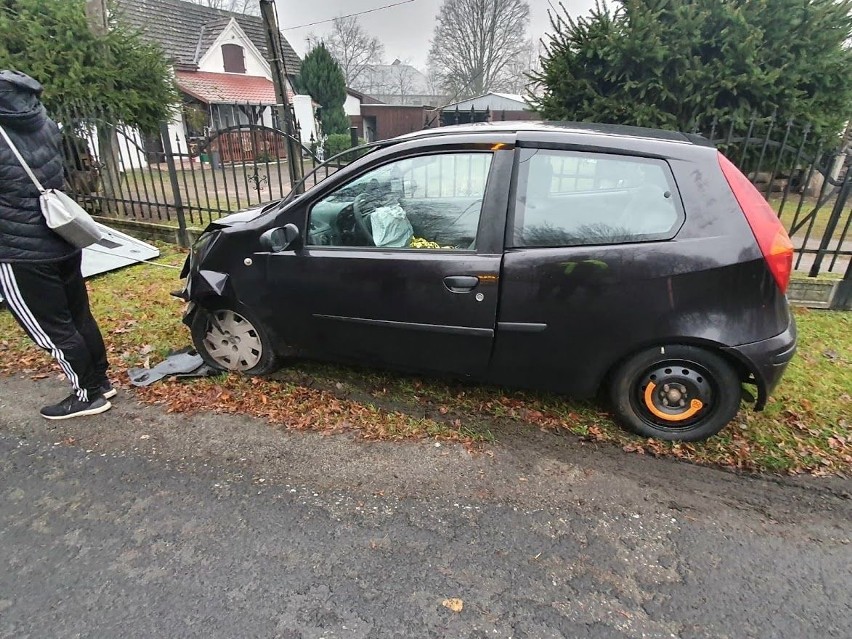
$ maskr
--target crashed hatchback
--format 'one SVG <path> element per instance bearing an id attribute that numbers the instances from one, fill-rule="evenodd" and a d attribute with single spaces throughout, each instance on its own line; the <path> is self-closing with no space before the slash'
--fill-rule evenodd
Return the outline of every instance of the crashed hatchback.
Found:
<path id="1" fill-rule="evenodd" d="M 351 362 L 473 379 L 506 386 L 543 389 L 578 397 L 606 394 L 618 421 L 640 435 L 672 440 L 701 440 L 718 432 L 738 413 L 745 383 L 756 387 L 756 409 L 762 409 L 795 351 L 796 331 L 785 296 L 792 263 L 792 245 L 774 213 L 747 179 L 703 138 L 670 132 L 616 126 L 503 123 L 434 129 L 401 137 L 360 152 L 362 156 L 301 195 L 212 223 L 193 248 L 185 267 L 187 316 L 196 349 L 210 365 L 256 375 L 271 372 L 282 359 L 298 357 Z"/>

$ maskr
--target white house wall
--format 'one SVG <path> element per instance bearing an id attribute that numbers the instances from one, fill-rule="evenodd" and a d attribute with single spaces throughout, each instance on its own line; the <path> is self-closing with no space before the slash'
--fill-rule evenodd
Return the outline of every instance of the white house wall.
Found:
<path id="1" fill-rule="evenodd" d="M 343 106 L 345 114 L 349 117 L 356 117 L 361 115 L 361 101 L 357 98 L 351 94 L 347 94 L 346 100 Z"/>
<path id="2" fill-rule="evenodd" d="M 141 135 L 138 129 L 127 127 L 119 127 L 117 136 L 119 151 L 119 172 L 136 169 L 146 166 L 145 155 L 142 150 L 144 147 Z M 99 151 L 99 137 L 96 129 L 94 127 L 83 133 L 89 145 L 89 151 L 96 161 L 100 162 Z"/>
<path id="3" fill-rule="evenodd" d="M 309 146 L 311 137 L 317 140 L 317 126 L 314 111 L 313 102 L 310 96 L 304 95 L 297 95 L 293 97 L 293 105 L 295 116 L 300 128 L 302 145 Z"/>
<path id="4" fill-rule="evenodd" d="M 137 128 L 120 126 L 117 135 L 119 151 L 119 172 L 124 172 L 145 167 L 147 162 L 143 137 Z M 172 146 L 173 155 L 188 154 L 188 146 L 185 134 L 182 116 L 175 120 L 168 125 L 169 138 Z M 100 161 L 99 154 L 99 140 L 97 130 L 93 127 L 83 134 L 89 144 L 89 149 L 95 160 Z"/>
<path id="5" fill-rule="evenodd" d="M 168 125 L 168 132 L 173 150 L 174 154 L 179 151 L 183 153 L 188 153 L 188 144 L 186 138 L 185 131 L 186 129 L 182 114 L 180 114 Z"/>
<path id="6" fill-rule="evenodd" d="M 199 62 L 199 71 L 218 73 L 224 73 L 224 61 L 222 50 L 222 44 L 236 44 L 243 47 L 245 57 L 246 75 L 253 76 L 261 76 L 271 80 L 271 70 L 260 53 L 235 21 L 233 18 L 211 47 L 204 55 Z"/>

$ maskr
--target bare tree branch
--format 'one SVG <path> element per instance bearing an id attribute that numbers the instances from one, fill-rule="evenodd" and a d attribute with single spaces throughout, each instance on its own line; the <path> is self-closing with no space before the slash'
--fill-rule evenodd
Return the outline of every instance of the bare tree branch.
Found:
<path id="1" fill-rule="evenodd" d="M 384 47 L 378 39 L 367 34 L 362 27 L 357 17 L 338 17 L 333 20 L 331 31 L 324 39 L 327 49 L 343 69 L 346 80 L 347 86 L 354 87 L 362 80 L 369 67 L 373 65 L 381 64 L 384 53 Z"/>
<path id="2" fill-rule="evenodd" d="M 388 77 L 390 88 L 389 94 L 400 96 L 400 104 L 406 104 L 406 97 L 411 95 L 415 87 L 416 82 L 415 77 L 416 71 L 411 65 L 409 60 L 405 60 L 397 64 L 392 65 Z"/>
<path id="3" fill-rule="evenodd" d="M 529 76 L 541 70 L 541 57 L 543 50 L 543 45 L 538 40 L 529 40 L 517 58 L 508 63 L 506 79 L 502 88 L 509 93 L 525 95 L 532 88 L 535 83 Z"/>
<path id="4" fill-rule="evenodd" d="M 495 90 L 510 90 L 517 82 L 518 65 L 528 56 L 529 44 L 526 33 L 529 22 L 529 6 L 526 0 L 443 0 L 430 50 L 430 66 L 435 69 L 445 90 L 461 98 L 474 96 Z"/>

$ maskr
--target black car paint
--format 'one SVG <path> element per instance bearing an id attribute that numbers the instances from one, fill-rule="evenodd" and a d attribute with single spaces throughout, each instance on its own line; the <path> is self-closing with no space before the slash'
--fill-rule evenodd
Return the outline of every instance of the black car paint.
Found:
<path id="1" fill-rule="evenodd" d="M 249 214 L 212 224 L 208 232 L 219 234 L 191 264 L 188 281 L 189 297 L 204 306 L 217 296 L 209 282 L 212 272 L 227 275 L 225 284 L 215 278 L 224 299 L 248 309 L 289 352 L 306 356 L 466 376 L 502 385 L 546 389 L 581 397 L 593 395 L 616 363 L 649 345 L 690 344 L 719 349 L 758 390 L 758 408 L 762 407 L 794 351 L 795 329 L 784 298 L 767 267 L 746 220 L 718 166 L 715 148 L 683 135 L 616 127 L 565 128 L 531 125 L 497 127 L 450 127 L 435 134 L 412 134 L 353 163 L 297 199 L 253 218 Z M 257 241 L 263 231 L 292 222 L 306 238 L 309 207 L 336 188 L 377 165 L 403 157 L 437 151 L 475 149 L 494 151 L 475 252 L 300 246 L 278 253 L 264 252 Z M 517 149 L 527 147 L 562 149 L 665 159 L 672 172 L 686 217 L 674 239 L 626 244 L 553 248 L 511 248 L 505 234 L 513 214 L 513 182 Z M 454 276 L 479 277 L 478 284 L 467 292 L 451 292 L 444 280 Z"/>

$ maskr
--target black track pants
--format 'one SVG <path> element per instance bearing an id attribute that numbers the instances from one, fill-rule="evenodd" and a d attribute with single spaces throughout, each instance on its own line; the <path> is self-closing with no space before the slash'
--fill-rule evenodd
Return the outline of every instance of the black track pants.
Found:
<path id="1" fill-rule="evenodd" d="M 106 379 L 108 364 L 103 338 L 90 310 L 87 291 L 80 270 L 81 258 L 79 254 L 62 261 L 39 263 L 0 263 L 0 290 L 13 316 L 38 346 L 51 353 L 67 376 L 79 398 L 85 402 L 99 395 L 98 389 Z"/>

